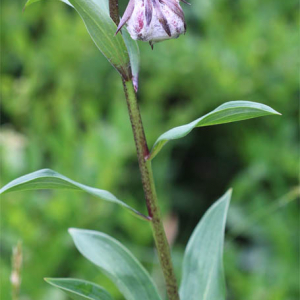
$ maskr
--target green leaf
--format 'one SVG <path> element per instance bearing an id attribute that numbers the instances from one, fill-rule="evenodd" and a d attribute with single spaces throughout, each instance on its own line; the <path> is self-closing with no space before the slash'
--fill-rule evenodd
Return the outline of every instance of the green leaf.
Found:
<path id="1" fill-rule="evenodd" d="M 226 292 L 223 265 L 223 253 L 224 235 L 226 218 L 231 195 L 231 189 L 226 194 L 210 207 L 201 220 L 195 229 L 189 241 L 185 251 L 183 265 L 183 275 L 180 290 L 180 300 L 225 300 L 225 296 Z"/>
<path id="2" fill-rule="evenodd" d="M 77 279 L 67 278 L 45 278 L 45 281 L 54 286 L 60 289 L 66 293 L 69 297 L 75 300 L 84 300 L 88 299 L 93 300 L 111 300 L 113 299 L 110 295 L 105 289 L 98 285 L 91 282 L 86 281 Z"/>
<path id="3" fill-rule="evenodd" d="M 123 27 L 122 30 L 123 37 L 129 54 L 131 67 L 133 78 L 133 83 L 136 93 L 138 89 L 138 79 L 139 71 L 140 57 L 140 53 L 137 41 L 133 40 L 127 30 L 126 27 Z"/>
<path id="4" fill-rule="evenodd" d="M 36 3 L 37 2 L 42 1 L 40 0 L 28 0 L 25 5 L 24 8 L 24 10 L 29 6 L 32 4 Z M 59 0 L 61 1 L 71 6 L 72 6 L 70 2 L 67 0 Z"/>
<path id="5" fill-rule="evenodd" d="M 117 27 L 109 15 L 109 8 L 107 0 L 61 0 L 61 1 L 74 7 L 83 20 L 88 31 L 92 39 L 98 48 L 108 60 L 119 72 L 125 79 L 130 79 L 131 75 L 129 69 L 130 61 L 127 49 L 121 34 L 115 35 Z M 34 3 L 40 0 L 30 0 L 26 2 L 25 8 Z"/>
<path id="6" fill-rule="evenodd" d="M 152 280 L 147 272 L 144 268 L 132 254 L 129 250 L 116 240 L 109 236 L 103 233 L 94 231 L 78 229 L 68 229 L 71 235 L 77 248 L 83 256 L 102 269 L 102 270 L 117 286 L 127 300 L 159 300 L 160 298 Z"/>
<path id="7" fill-rule="evenodd" d="M 189 133 L 196 127 L 201 127 L 221 124 L 250 119 L 263 116 L 272 115 L 280 115 L 280 114 L 268 106 L 258 103 L 247 101 L 232 101 L 224 104 L 220 106 L 211 112 L 203 116 L 188 124 L 176 127 L 166 132 L 159 137 L 156 141 L 154 145 L 148 158 L 148 160 L 153 159 L 165 144 L 170 140 L 178 139 L 184 137 Z"/>
<path id="8" fill-rule="evenodd" d="M 107 191 L 87 186 L 72 180 L 52 170 L 48 169 L 42 169 L 28 174 L 18 178 L 12 181 L 0 189 L 0 195 L 7 192 L 18 191 L 30 190 L 47 189 L 68 189 L 86 192 L 103 200 L 119 204 L 135 214 L 136 216 L 140 217 L 145 220 L 148 220 L 147 217 L 142 214 L 115 197 L 114 195 Z"/>

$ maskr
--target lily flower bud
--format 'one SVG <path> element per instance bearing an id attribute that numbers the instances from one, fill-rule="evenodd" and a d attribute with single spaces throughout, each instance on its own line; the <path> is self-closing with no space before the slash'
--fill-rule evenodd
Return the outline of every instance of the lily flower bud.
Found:
<path id="1" fill-rule="evenodd" d="M 154 43 L 165 40 L 174 38 L 178 38 L 180 34 L 185 33 L 186 27 L 183 11 L 179 3 L 179 0 L 130 0 L 123 16 L 121 20 L 116 33 L 127 23 L 127 29 L 133 39 L 136 40 L 149 41 L 152 48 Z M 183 2 L 188 3 L 183 0 Z"/>

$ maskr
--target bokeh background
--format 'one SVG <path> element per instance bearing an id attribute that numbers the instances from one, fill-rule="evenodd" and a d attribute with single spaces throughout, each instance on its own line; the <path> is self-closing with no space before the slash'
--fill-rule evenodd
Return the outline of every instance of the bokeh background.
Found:
<path id="1" fill-rule="evenodd" d="M 192 7 L 184 6 L 189 31 L 177 40 L 156 44 L 153 52 L 148 44 L 140 42 L 141 58 L 140 87 L 138 95 L 148 141 L 151 146 L 160 134 L 171 128 L 192 121 L 229 100 L 247 100 L 265 103 L 283 114 L 280 118 L 276 116 L 193 130 L 186 138 L 168 143 L 155 159 L 154 168 L 159 198 L 169 235 L 174 237 L 173 250 L 174 261 L 179 280 L 184 248 L 194 228 L 207 208 L 230 187 L 234 189 L 227 224 L 224 258 L 229 300 L 298 300 L 299 295 L 299 206 L 297 195 L 299 161 L 298 126 L 298 97 L 299 87 L 297 75 L 299 51 L 298 28 L 299 8 L 296 0 L 191 0 Z M 45 1 L 31 6 L 22 14 L 24 1 L 3 0 L 1 7 L 1 169 L 1 186 L 21 175 L 47 167 L 85 184 L 108 190 L 142 212 L 146 212 L 130 125 L 121 83 L 119 76 L 93 44 L 80 18 L 72 9 L 57 1 Z M 20 300 L 67 299 L 62 293 L 49 286 L 43 281 L 43 277 L 76 277 L 96 282 L 106 287 L 117 300 L 122 299 L 116 288 L 97 268 L 80 256 L 67 232 L 68 227 L 94 229 L 108 233 L 125 244 L 149 270 L 163 292 L 161 276 L 153 247 L 153 240 L 149 226 L 115 205 L 106 203 L 87 195 L 70 191 L 40 191 L 36 192 L 17 192 L 1 196 L 1 300 L 10 299 L 11 248 L 22 239 L 24 259 Z M 127 3 L 121 0 L 121 12 Z"/>

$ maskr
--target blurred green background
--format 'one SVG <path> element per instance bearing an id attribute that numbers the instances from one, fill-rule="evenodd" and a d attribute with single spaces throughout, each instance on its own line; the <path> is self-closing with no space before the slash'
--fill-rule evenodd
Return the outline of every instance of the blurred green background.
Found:
<path id="1" fill-rule="evenodd" d="M 227 101 L 234 100 L 248 100 L 264 103 L 283 113 L 281 117 L 268 117 L 225 125 L 196 129 L 186 138 L 169 143 L 154 160 L 154 168 L 159 198 L 168 231 L 174 234 L 178 231 L 173 247 L 174 262 L 179 279 L 184 248 L 194 228 L 207 208 L 231 186 L 234 190 L 228 218 L 224 258 L 229 300 L 299 300 L 299 205 L 295 189 L 298 183 L 299 154 L 298 133 L 298 79 L 296 75 L 299 52 L 298 27 L 299 10 L 297 0 L 191 0 L 192 7 L 184 6 L 188 29 L 186 35 L 154 46 L 154 52 L 147 43 L 139 43 L 141 52 L 140 88 L 138 95 L 148 141 L 151 146 L 159 135 L 170 128 L 190 122 Z M 1 157 L 1 186 L 21 175 L 46 167 L 51 168 L 77 181 L 109 191 L 141 211 L 146 212 L 132 135 L 120 78 L 92 42 L 79 16 L 72 9 L 57 1 L 47 1 L 33 5 L 22 14 L 24 1 L 3 0 L 1 8 Z M 114 286 L 97 268 L 80 256 L 67 232 L 68 227 L 88 228 L 105 232 L 123 242 L 147 267 L 163 292 L 161 276 L 153 247 L 153 240 L 149 226 L 122 209 L 89 196 L 71 191 L 38 191 L 6 194 L 1 199 L 1 300 L 10 299 L 11 251 L 18 240 L 22 240 L 24 259 L 20 300 L 66 299 L 65 295 L 45 284 L 43 277 L 76 277 L 96 282 L 106 287 L 117 300 L 122 298 Z M 127 1 L 121 1 L 120 5 L 123 12 Z"/>

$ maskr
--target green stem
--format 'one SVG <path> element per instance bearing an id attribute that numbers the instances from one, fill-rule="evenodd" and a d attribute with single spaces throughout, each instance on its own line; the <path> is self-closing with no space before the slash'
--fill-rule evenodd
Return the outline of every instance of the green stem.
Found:
<path id="1" fill-rule="evenodd" d="M 147 207 L 152 226 L 156 247 L 166 284 L 167 292 L 169 300 L 179 300 L 179 297 L 177 283 L 172 263 L 170 249 L 166 236 L 163 225 L 158 204 L 151 164 L 147 159 L 149 152 L 139 109 L 136 96 L 132 82 L 123 80 L 124 89 L 131 123 L 136 147 L 139 165 Z"/>

